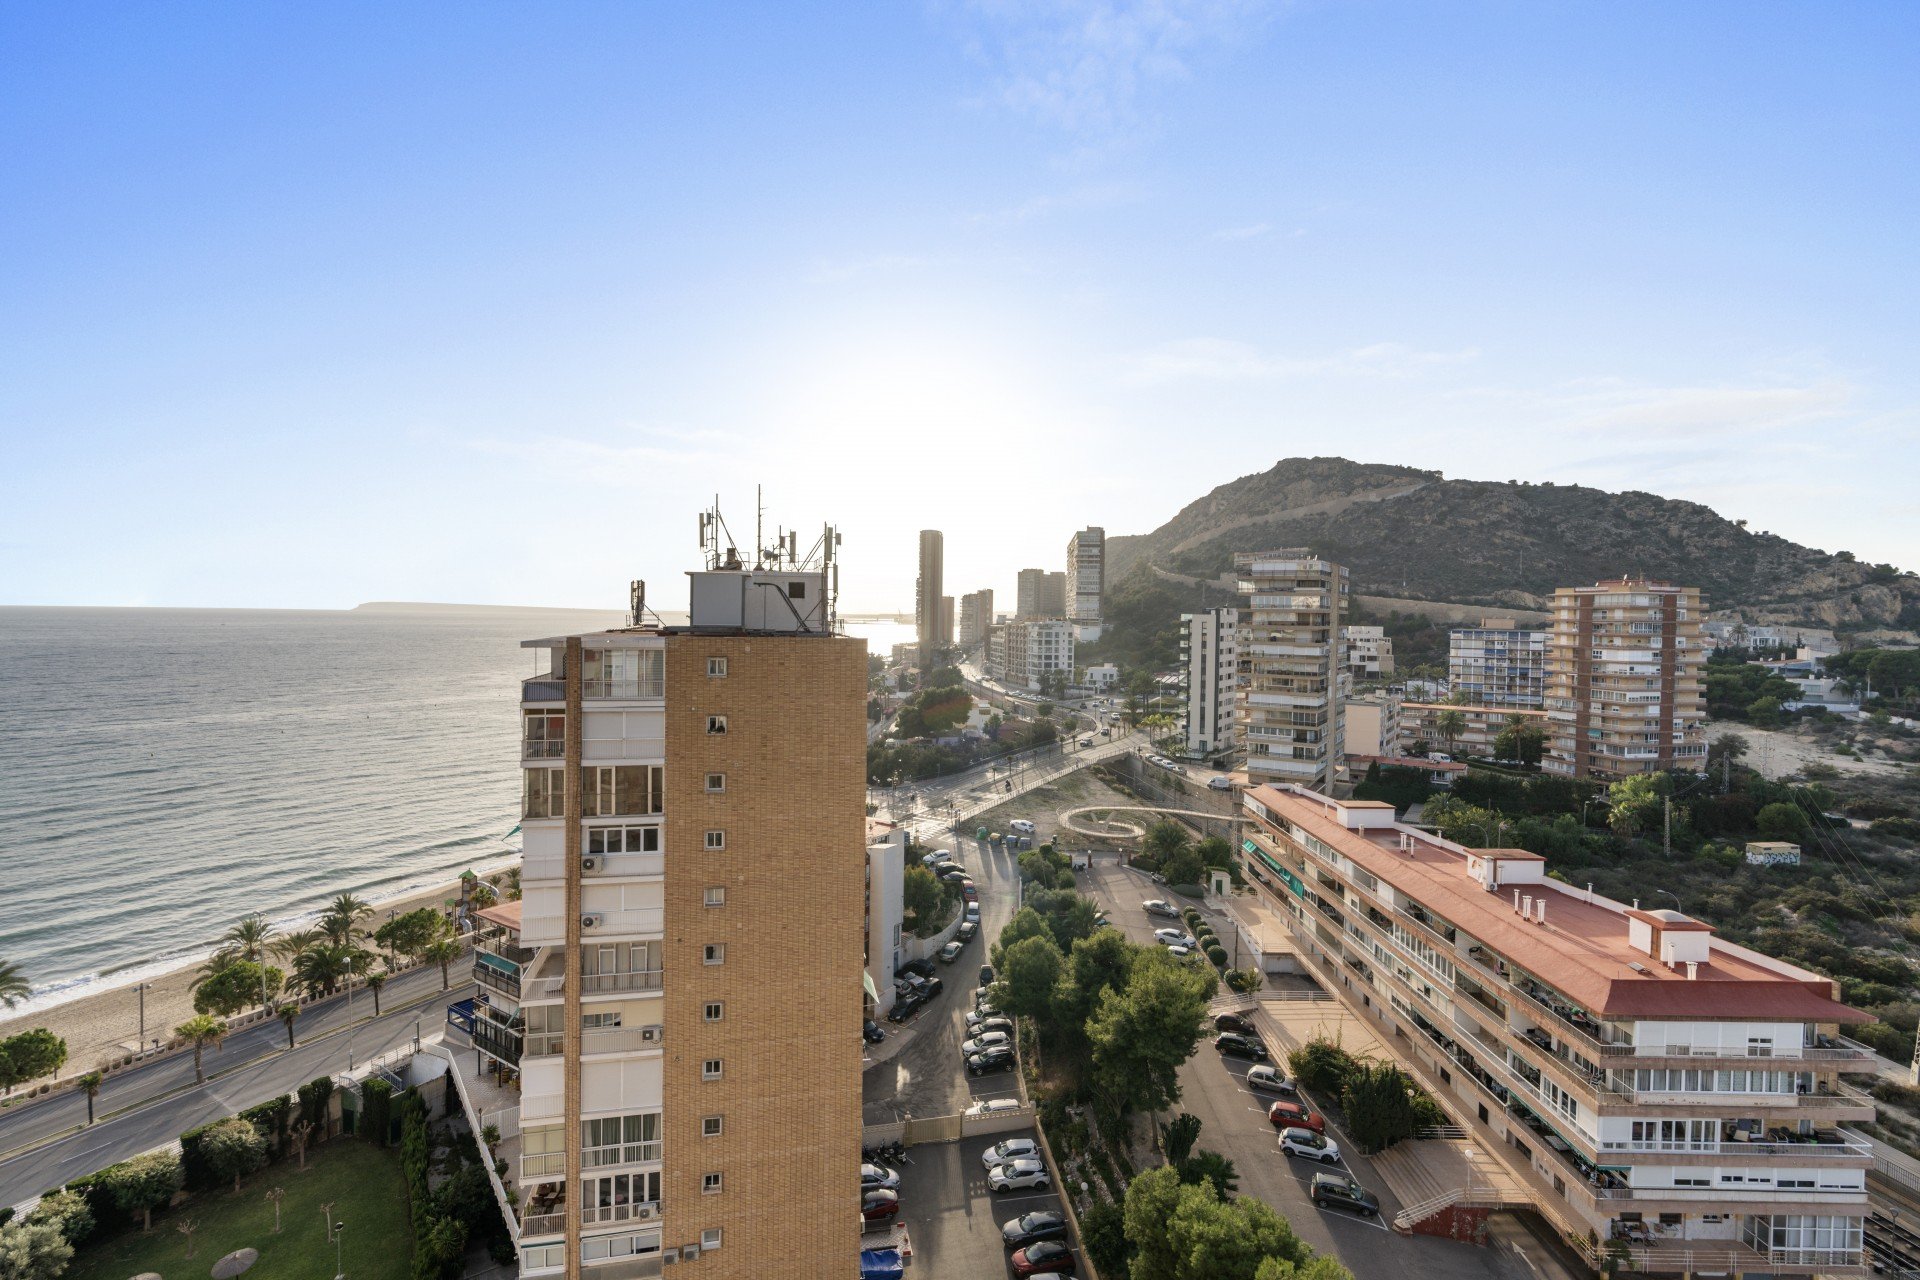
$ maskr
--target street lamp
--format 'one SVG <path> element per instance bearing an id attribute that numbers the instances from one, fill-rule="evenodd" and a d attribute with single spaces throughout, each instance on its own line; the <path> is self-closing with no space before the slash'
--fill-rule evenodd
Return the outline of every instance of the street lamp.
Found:
<path id="1" fill-rule="evenodd" d="M 135 985 L 139 1000 L 139 1037 L 137 1043 L 137 1051 L 144 1051 L 146 1044 L 144 1016 L 144 1000 L 145 994 L 155 984 L 143 982 Z"/>
<path id="2" fill-rule="evenodd" d="M 332 1224 L 332 1237 L 336 1246 L 336 1273 L 335 1280 L 345 1280 L 342 1262 L 341 1245 L 345 1222 L 336 1222 Z"/>
<path id="3" fill-rule="evenodd" d="M 1673 899 L 1676 905 L 1676 909 L 1684 914 L 1684 906 L 1677 894 L 1669 890 L 1658 888 L 1654 888 L 1654 892 L 1661 893 Z"/>

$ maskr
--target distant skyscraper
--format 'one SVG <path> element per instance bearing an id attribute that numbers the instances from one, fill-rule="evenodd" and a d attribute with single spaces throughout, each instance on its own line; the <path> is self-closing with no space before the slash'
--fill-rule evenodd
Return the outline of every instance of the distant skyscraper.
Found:
<path id="1" fill-rule="evenodd" d="M 1545 704 L 1551 727 L 1544 769 L 1565 775 L 1609 779 L 1673 769 L 1703 769 L 1707 746 L 1705 734 L 1703 606 L 1699 589 L 1643 579 L 1622 579 L 1556 590 L 1547 657 Z"/>
<path id="2" fill-rule="evenodd" d="M 919 557 L 915 617 L 917 638 L 921 648 L 920 661 L 923 668 L 931 668 L 935 648 L 941 644 L 941 604 L 944 593 L 944 541 L 942 533 L 936 530 L 922 530 L 919 535 Z"/>
<path id="3" fill-rule="evenodd" d="M 1046 571 L 1036 568 L 1026 568 L 1018 571 L 1015 620 L 1028 620 L 1043 617 L 1042 603 L 1045 587 Z"/>
<path id="4" fill-rule="evenodd" d="M 1072 535 L 1067 543 L 1064 598 L 1067 615 L 1075 623 L 1096 624 L 1101 621 L 1104 590 L 1104 530 L 1099 527 L 1090 527 Z"/>
<path id="5" fill-rule="evenodd" d="M 957 627 L 957 641 L 963 647 L 977 646 L 985 640 L 988 629 L 993 623 L 993 590 L 983 589 L 960 597 Z"/>
<path id="6" fill-rule="evenodd" d="M 953 595 L 941 596 L 939 623 L 937 630 L 938 641 L 942 646 L 951 647 L 954 642 L 956 611 L 956 603 Z"/>
<path id="7" fill-rule="evenodd" d="M 1235 554 L 1234 563 L 1243 596 L 1238 642 L 1237 749 L 1244 754 L 1250 785 L 1291 782 L 1327 793 L 1335 780 L 1342 741 L 1340 686 L 1344 663 L 1341 622 L 1348 600 L 1348 570 L 1302 548 Z"/>
<path id="8" fill-rule="evenodd" d="M 1487 617 L 1478 627 L 1453 629 L 1450 633 L 1449 656 L 1449 693 L 1464 696 L 1466 703 L 1506 710 L 1539 710 L 1544 706 L 1549 632 L 1544 628 L 1521 628 L 1514 619 Z"/>
<path id="9" fill-rule="evenodd" d="M 1205 758 L 1227 753 L 1233 746 L 1235 713 L 1234 696 L 1238 673 L 1237 645 L 1238 611 L 1231 608 L 1217 608 L 1198 613 L 1181 615 L 1182 633 L 1180 643 L 1185 667 L 1184 686 L 1186 704 L 1185 749 L 1189 756 Z"/>
<path id="10" fill-rule="evenodd" d="M 1050 572 L 1044 575 L 1041 591 L 1041 616 L 1048 618 L 1064 618 L 1066 614 L 1066 576 L 1064 572 Z"/>

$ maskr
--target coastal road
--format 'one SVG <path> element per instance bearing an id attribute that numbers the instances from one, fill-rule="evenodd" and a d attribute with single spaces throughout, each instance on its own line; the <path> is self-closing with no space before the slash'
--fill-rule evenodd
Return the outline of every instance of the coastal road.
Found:
<path id="1" fill-rule="evenodd" d="M 206 1050 L 207 1083 L 195 1086 L 192 1053 L 180 1053 L 109 1075 L 95 1104 L 98 1123 L 86 1129 L 86 1097 L 71 1087 L 35 1103 L 0 1112 L 0 1206 L 16 1204 L 64 1182 L 163 1144 L 184 1131 L 285 1093 L 319 1076 L 340 1073 L 412 1043 L 417 1018 L 422 1035 L 434 1033 L 444 1021 L 446 1005 L 474 994 L 473 983 L 458 980 L 471 964 L 455 962 L 453 989 L 443 992 L 438 966 L 427 966 L 394 977 L 381 992 L 382 1017 L 373 1020 L 370 994 L 356 991 L 350 1014 L 344 996 L 305 1008 L 296 1026 L 297 1048 L 287 1051 L 285 1029 L 275 1020 L 234 1032 L 219 1050 Z"/>

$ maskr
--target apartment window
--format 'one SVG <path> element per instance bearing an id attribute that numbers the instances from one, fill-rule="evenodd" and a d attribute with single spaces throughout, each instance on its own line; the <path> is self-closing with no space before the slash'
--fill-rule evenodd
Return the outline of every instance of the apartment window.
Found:
<path id="1" fill-rule="evenodd" d="M 702 1175 L 702 1194 L 717 1194 L 723 1190 L 723 1172 L 707 1172 Z"/>
<path id="2" fill-rule="evenodd" d="M 618 1164 L 657 1161 L 662 1158 L 662 1115 L 658 1111 L 619 1116 L 582 1119 L 582 1162 L 585 1169 Z M 658 1200 L 658 1177 L 656 1173 L 649 1194 L 637 1195 L 640 1200 Z M 645 1189 L 641 1184 L 633 1187 L 636 1193 Z"/>
<path id="3" fill-rule="evenodd" d="M 706 907 L 720 908 L 725 905 L 725 888 L 721 886 L 710 886 L 705 888 L 703 900 Z"/>
<path id="4" fill-rule="evenodd" d="M 718 851 L 725 849 L 725 835 L 723 830 L 706 830 L 705 835 L 705 848 L 710 851 Z"/>
<path id="5" fill-rule="evenodd" d="M 722 773 L 707 773 L 705 777 L 705 790 L 709 793 L 724 793 L 726 789 L 726 775 Z"/>
<path id="6" fill-rule="evenodd" d="M 527 769 L 524 774 L 523 820 L 564 817 L 564 769 Z"/>
<path id="7" fill-rule="evenodd" d="M 701 1246 L 703 1250 L 710 1250 L 720 1248 L 722 1240 L 722 1228 L 709 1228 L 702 1231 Z"/>
<path id="8" fill-rule="evenodd" d="M 660 766 L 584 766 L 580 771 L 583 814 L 589 817 L 637 814 L 659 814 L 663 810 L 664 768 Z"/>
<path id="9" fill-rule="evenodd" d="M 703 963 L 707 965 L 718 965 L 724 963 L 725 949 L 725 944 L 706 944 L 703 948 Z"/>
<path id="10" fill-rule="evenodd" d="M 702 1136 L 708 1138 L 721 1136 L 723 1132 L 723 1117 L 719 1115 L 710 1115 L 702 1118 Z"/>
<path id="11" fill-rule="evenodd" d="M 718 1022 L 724 1018 L 724 1007 L 723 1002 L 707 1002 L 704 1006 L 703 1014 L 705 1022 Z"/>
<path id="12" fill-rule="evenodd" d="M 712 735 L 724 735 L 727 731 L 727 717 L 723 715 L 708 716 L 707 725 L 707 734 Z"/>
<path id="13" fill-rule="evenodd" d="M 586 852 L 593 854 L 626 852 L 651 853 L 660 851 L 660 829 L 656 826 L 589 828 L 586 833 Z"/>
<path id="14" fill-rule="evenodd" d="M 717 1080 L 723 1077 L 723 1061 L 719 1059 L 704 1060 L 702 1067 L 702 1079 L 707 1080 Z"/>
<path id="15" fill-rule="evenodd" d="M 617 1011 L 600 1013 L 582 1013 L 582 1028 L 586 1030 L 619 1028 L 622 1024 L 622 1014 Z"/>
<path id="16" fill-rule="evenodd" d="M 728 659 L 724 657 L 708 657 L 707 662 L 707 673 L 710 678 L 725 678 L 728 673 Z"/>

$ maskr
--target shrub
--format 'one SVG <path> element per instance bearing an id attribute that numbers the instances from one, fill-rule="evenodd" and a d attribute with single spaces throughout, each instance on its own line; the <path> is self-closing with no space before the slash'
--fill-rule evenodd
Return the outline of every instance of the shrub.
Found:
<path id="1" fill-rule="evenodd" d="M 1225 969 L 1228 962 L 1228 955 L 1225 949 L 1216 943 L 1205 946 L 1205 953 L 1210 962 L 1217 968 Z"/>
<path id="2" fill-rule="evenodd" d="M 241 1178 L 267 1164 L 269 1142 L 249 1120 L 237 1116 L 204 1128 L 199 1142 L 200 1156 L 206 1168 L 223 1181 L 231 1180 L 237 1193 Z"/>
<path id="3" fill-rule="evenodd" d="M 363 1083 L 362 1092 L 365 1105 L 362 1126 L 362 1134 L 383 1147 L 388 1145 L 391 1128 L 391 1101 L 392 1087 L 389 1082 L 378 1077 L 370 1077 Z"/>
<path id="4" fill-rule="evenodd" d="M 53 1223 L 60 1231 L 61 1235 L 68 1244 L 79 1244 L 93 1232 L 95 1220 L 87 1195 L 73 1190 L 63 1189 L 45 1195 L 24 1220 L 28 1223 Z"/>
<path id="5" fill-rule="evenodd" d="M 0 1275 L 12 1280 L 56 1280 L 65 1272 L 73 1257 L 73 1246 L 62 1234 L 58 1224 L 29 1220 L 0 1228 Z"/>
<path id="6" fill-rule="evenodd" d="M 287 1155 L 289 1144 L 289 1131 L 293 1104 L 290 1097 L 284 1095 L 240 1112 L 239 1116 L 253 1124 L 271 1143 L 270 1159 L 277 1160 Z"/>
<path id="7" fill-rule="evenodd" d="M 1170 886 L 1172 892 L 1178 895 L 1195 899 L 1204 898 L 1205 890 L 1203 886 L 1191 883 L 1183 883 Z"/>
<path id="8" fill-rule="evenodd" d="M 1346 1080 L 1341 1096 L 1348 1123 L 1348 1131 L 1367 1153 L 1378 1152 L 1412 1135 L 1420 1125 L 1411 1094 L 1412 1083 L 1396 1065 L 1358 1063 Z"/>
<path id="9" fill-rule="evenodd" d="M 330 1077 L 322 1076 L 297 1089 L 301 1119 L 314 1127 L 315 1137 L 325 1134 L 327 1117 L 334 1086 Z"/>
<path id="10" fill-rule="evenodd" d="M 1315 1037 L 1300 1049 L 1289 1053 L 1288 1060 L 1291 1073 L 1300 1084 L 1310 1089 L 1337 1096 L 1341 1094 L 1347 1080 L 1360 1065 L 1352 1055 L 1325 1037 Z"/>
<path id="11" fill-rule="evenodd" d="M 1099 1202 L 1092 1205 L 1080 1218 L 1081 1240 L 1089 1260 L 1102 1275 L 1121 1276 L 1126 1275 L 1129 1249 L 1124 1233 L 1124 1213 L 1118 1203 Z"/>

